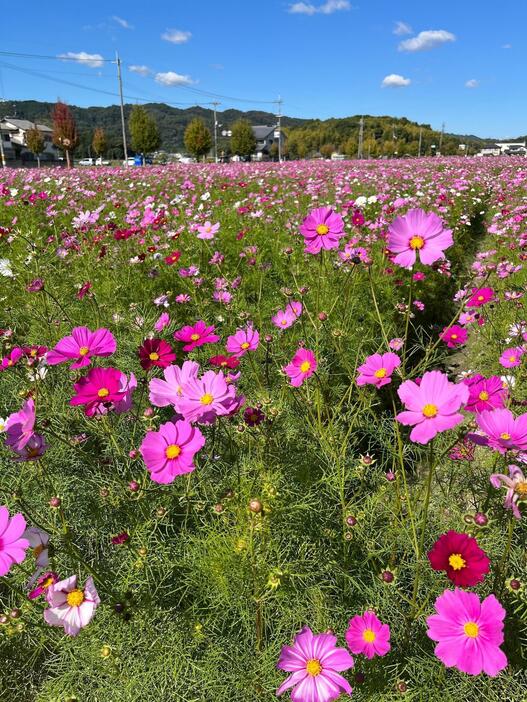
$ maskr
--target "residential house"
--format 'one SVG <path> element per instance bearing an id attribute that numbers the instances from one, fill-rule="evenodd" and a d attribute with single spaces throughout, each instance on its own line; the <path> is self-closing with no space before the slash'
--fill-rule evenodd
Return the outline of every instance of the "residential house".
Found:
<path id="1" fill-rule="evenodd" d="M 27 143 L 26 134 L 32 129 L 37 128 L 43 137 L 44 143 L 44 149 L 40 157 L 41 162 L 58 162 L 61 153 L 52 141 L 52 129 L 45 125 L 27 120 L 9 117 L 5 117 L 0 122 L 0 136 L 2 143 L 4 157 L 8 165 L 10 161 L 13 162 L 22 162 L 22 164 L 36 162 L 36 159 L 27 147 Z"/>
<path id="2" fill-rule="evenodd" d="M 256 140 L 255 160 L 267 160 L 275 155 L 271 150 L 272 145 L 275 144 L 278 146 L 279 140 L 283 149 L 285 142 L 285 135 L 281 129 L 277 125 L 271 126 L 259 125 L 261 126 L 252 126 L 253 133 Z"/>

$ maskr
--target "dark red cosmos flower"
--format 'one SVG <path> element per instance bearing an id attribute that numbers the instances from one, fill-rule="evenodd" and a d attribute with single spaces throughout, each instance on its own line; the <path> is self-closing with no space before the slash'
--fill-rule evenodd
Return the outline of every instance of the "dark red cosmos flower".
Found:
<path id="1" fill-rule="evenodd" d="M 434 570 L 445 570 L 447 576 L 456 586 L 465 587 L 473 586 L 483 581 L 484 577 L 489 571 L 490 561 L 487 555 L 478 545 L 476 539 L 467 534 L 450 530 L 436 541 L 428 555 L 431 566 Z"/>
<path id="2" fill-rule="evenodd" d="M 111 543 L 114 545 L 121 545 L 127 542 L 130 538 L 129 534 L 125 531 L 124 531 L 119 534 L 111 538 Z"/>
<path id="3" fill-rule="evenodd" d="M 238 367 L 241 362 L 234 356 L 217 355 L 210 358 L 209 361 L 210 364 L 221 368 L 225 368 L 234 369 Z"/>
<path id="4" fill-rule="evenodd" d="M 30 346 L 26 346 L 22 347 L 23 353 L 30 359 L 38 360 L 44 356 L 48 350 L 47 346 L 32 345 Z"/>
<path id="5" fill-rule="evenodd" d="M 249 407 L 244 411 L 244 420 L 248 426 L 257 426 L 265 420 L 265 414 L 259 408 Z"/>
<path id="6" fill-rule="evenodd" d="M 177 250 L 172 253 L 168 255 L 164 258 L 165 263 L 168 265 L 172 265 L 178 262 L 181 256 L 181 251 Z"/>
<path id="7" fill-rule="evenodd" d="M 139 350 L 140 365 L 144 370 L 148 370 L 153 367 L 165 368 L 170 365 L 176 359 L 176 355 L 169 344 L 165 341 L 160 339 L 155 338 L 145 340 Z"/>

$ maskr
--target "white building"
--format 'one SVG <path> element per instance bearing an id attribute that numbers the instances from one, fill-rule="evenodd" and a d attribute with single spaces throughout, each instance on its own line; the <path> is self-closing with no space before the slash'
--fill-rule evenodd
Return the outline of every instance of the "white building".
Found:
<path id="1" fill-rule="evenodd" d="M 527 156 L 527 146 L 526 142 L 517 142 L 498 142 L 493 144 L 489 144 L 482 148 L 476 155 L 482 157 L 489 156 L 512 155 Z"/>
<path id="2" fill-rule="evenodd" d="M 54 162 L 58 160 L 60 155 L 59 151 L 52 141 L 52 136 L 53 130 L 49 127 L 45 125 L 18 118 L 5 117 L 0 122 L 0 137 L 2 141 L 3 152 L 7 164 L 11 161 L 20 161 L 24 163 L 36 162 L 36 159 L 27 147 L 27 132 L 36 128 L 42 134 L 44 142 L 44 149 L 40 157 L 41 162 Z"/>

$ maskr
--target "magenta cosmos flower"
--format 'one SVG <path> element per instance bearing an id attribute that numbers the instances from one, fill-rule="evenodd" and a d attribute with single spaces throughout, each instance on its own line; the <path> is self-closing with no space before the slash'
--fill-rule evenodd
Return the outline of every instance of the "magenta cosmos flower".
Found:
<path id="1" fill-rule="evenodd" d="M 458 325 L 454 325 L 450 327 L 445 327 L 440 335 L 440 339 L 445 342 L 448 348 L 454 348 L 462 345 L 466 343 L 468 335 L 468 333 L 466 329 Z"/>
<path id="2" fill-rule="evenodd" d="M 332 634 L 326 633 L 314 635 L 309 627 L 304 627 L 295 637 L 293 646 L 283 646 L 276 668 L 292 673 L 276 691 L 278 696 L 290 688 L 294 688 L 291 694 L 292 702 L 334 702 L 343 692 L 351 696 L 352 690 L 350 684 L 340 673 L 352 667 L 354 663 L 350 653 L 344 649 L 336 647 L 336 637 Z"/>
<path id="3" fill-rule="evenodd" d="M 330 207 L 321 207 L 312 211 L 304 220 L 300 227 L 300 231 L 305 241 L 305 246 L 304 250 L 306 253 L 317 254 L 323 249 L 333 249 L 338 248 L 340 238 L 345 235 L 343 218 Z"/>
<path id="4" fill-rule="evenodd" d="M 450 530 L 437 539 L 432 548 L 427 554 L 432 568 L 437 571 L 444 570 L 447 576 L 457 587 L 469 587 L 474 586 L 483 581 L 490 568 L 490 561 L 487 555 L 478 545 L 477 540 L 467 534 Z"/>
<path id="5" fill-rule="evenodd" d="M 466 303 L 466 307 L 478 307 L 482 306 L 491 301 L 494 297 L 494 292 L 492 288 L 488 287 L 482 288 L 473 288 L 471 295 Z"/>
<path id="6" fill-rule="evenodd" d="M 447 590 L 435 600 L 435 614 L 427 618 L 428 629 L 427 636 L 438 643 L 435 648 L 435 654 L 446 667 L 454 667 L 463 672 L 476 676 L 482 672 L 494 677 L 507 666 L 507 658 L 499 647 L 503 642 L 503 622 L 506 612 L 494 595 L 490 595 L 481 602 L 475 593 L 463 591 L 457 588 L 453 591 Z"/>
<path id="7" fill-rule="evenodd" d="M 226 347 L 227 352 L 232 354 L 238 358 L 242 356 L 249 351 L 253 351 L 257 349 L 259 344 L 259 332 L 251 327 L 253 326 L 249 326 L 244 330 L 238 329 L 234 335 L 228 337 Z"/>
<path id="8" fill-rule="evenodd" d="M 476 415 L 476 421 L 479 427 L 487 436 L 477 442 L 488 446 L 504 455 L 508 450 L 519 450 L 523 451 L 527 450 L 527 414 L 523 414 L 516 418 L 509 409 L 499 408 L 491 411 L 486 410 Z"/>
<path id="9" fill-rule="evenodd" d="M 489 379 L 477 374 L 469 378 L 465 378 L 463 382 L 469 387 L 469 397 L 465 407 L 466 410 L 473 413 L 479 413 L 483 411 L 503 407 L 508 393 L 507 389 L 500 377 L 492 375 Z"/>
<path id="10" fill-rule="evenodd" d="M 0 361 L 0 371 L 2 371 L 12 367 L 22 358 L 23 354 L 23 350 L 19 347 L 15 347 L 4 357 Z"/>
<path id="11" fill-rule="evenodd" d="M 85 405 L 85 413 L 88 417 L 95 412 L 100 404 L 115 403 L 121 401 L 126 393 L 122 389 L 122 373 L 118 369 L 112 368 L 94 368 L 89 371 L 87 375 L 80 378 L 78 382 L 74 384 L 76 394 L 70 399 L 70 405 Z"/>
<path id="12" fill-rule="evenodd" d="M 202 433 L 185 420 L 179 420 L 174 423 L 168 422 L 161 425 L 158 431 L 148 432 L 141 445 L 140 451 L 152 480 L 157 483 L 166 484 L 171 483 L 177 476 L 192 472 L 195 468 L 193 461 L 195 455 L 205 444 L 205 439 Z"/>
<path id="13" fill-rule="evenodd" d="M 83 589 L 77 588 L 77 576 L 74 575 L 56 583 L 47 589 L 46 596 L 49 606 L 44 612 L 44 619 L 51 626 L 63 627 L 65 633 L 71 636 L 76 636 L 82 628 L 88 625 L 95 613 L 96 608 L 100 600 L 92 578 L 88 578 Z"/>
<path id="14" fill-rule="evenodd" d="M 490 476 L 490 481 L 494 488 L 506 487 L 507 490 L 504 503 L 505 509 L 511 509 L 513 514 L 516 519 L 521 519 L 522 515 L 518 506 L 518 502 L 527 500 L 527 478 L 521 469 L 516 465 L 508 465 L 509 475 L 496 473 Z"/>
<path id="15" fill-rule="evenodd" d="M 204 321 L 199 320 L 192 326 L 187 325 L 174 333 L 174 338 L 179 341 L 184 342 L 183 351 L 191 351 L 196 348 L 208 343 L 216 343 L 220 337 L 214 333 L 214 326 L 207 326 Z"/>
<path id="16" fill-rule="evenodd" d="M 398 355 L 392 352 L 388 352 L 383 354 L 374 354 L 367 357 L 364 364 L 358 367 L 358 372 L 357 385 L 362 386 L 369 384 L 375 385 L 377 389 L 391 382 L 391 376 L 395 368 L 399 366 L 401 361 Z"/>
<path id="17" fill-rule="evenodd" d="M 10 518 L 8 510 L 6 506 L 0 506 L 0 576 L 5 576 L 9 571 L 13 564 L 23 562 L 26 556 L 26 551 L 30 544 L 28 539 L 23 537 L 26 527 L 26 522 L 22 514 L 16 513 Z"/>
<path id="18" fill-rule="evenodd" d="M 444 251 L 453 245 L 452 231 L 444 228 L 442 220 L 434 213 L 428 213 L 420 209 L 411 209 L 403 216 L 397 217 L 389 226 L 387 246 L 390 252 L 395 253 L 394 262 L 402 267 L 410 269 L 416 262 L 417 252 L 421 263 L 430 265 L 440 259 L 444 259 Z"/>
<path id="19" fill-rule="evenodd" d="M 176 359 L 176 355 L 168 343 L 161 339 L 153 338 L 155 339 L 145 339 L 138 352 L 140 360 L 140 364 L 143 370 L 148 370 L 154 367 L 165 368 L 171 364 Z"/>
<path id="20" fill-rule="evenodd" d="M 317 362 L 314 354 L 310 349 L 299 348 L 295 354 L 291 362 L 283 368 L 284 373 L 290 377 L 290 384 L 294 387 L 298 387 L 302 385 L 305 379 L 311 377 L 316 370 L 317 366 Z"/>
<path id="21" fill-rule="evenodd" d="M 356 615 L 349 621 L 349 625 L 346 634 L 346 641 L 352 653 L 357 654 L 364 654 L 367 658 L 372 659 L 375 655 L 384 656 L 391 648 L 389 641 L 390 637 L 390 629 L 388 625 L 382 623 L 372 611 L 367 611 L 362 615 Z"/>
<path id="22" fill-rule="evenodd" d="M 106 357 L 115 352 L 116 348 L 116 340 L 108 329 L 102 328 L 92 332 L 88 327 L 77 327 L 72 330 L 71 336 L 67 336 L 60 340 L 54 348 L 47 353 L 46 360 L 49 365 L 54 365 L 67 362 L 73 359 L 74 363 L 69 367 L 73 369 L 84 367 L 89 365 L 93 356 Z"/>
<path id="23" fill-rule="evenodd" d="M 20 411 L 12 414 L 7 419 L 5 425 L 6 438 L 5 441 L 6 445 L 16 451 L 22 450 L 34 435 L 34 428 L 36 416 L 34 400 L 30 397 L 23 405 Z"/>
<path id="24" fill-rule="evenodd" d="M 439 371 L 429 371 L 423 375 L 420 385 L 410 380 L 404 381 L 398 389 L 398 394 L 407 409 L 397 415 L 397 419 L 401 424 L 413 426 L 410 436 L 411 440 L 418 443 L 426 444 L 440 432 L 453 428 L 463 421 L 463 416 L 459 411 L 460 407 L 467 401 L 469 394 L 468 386 L 461 384 L 455 384 L 450 382 L 445 374 Z"/>
<path id="25" fill-rule="evenodd" d="M 505 368 L 511 368 L 519 366 L 521 364 L 521 360 L 524 353 L 523 347 L 513 347 L 505 349 L 499 359 L 499 363 Z"/>

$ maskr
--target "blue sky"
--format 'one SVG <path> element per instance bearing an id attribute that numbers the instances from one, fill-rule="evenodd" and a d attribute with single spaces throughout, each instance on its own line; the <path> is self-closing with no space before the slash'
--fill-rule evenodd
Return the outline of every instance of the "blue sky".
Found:
<path id="1" fill-rule="evenodd" d="M 6 52 L 72 56 L 72 60 L 39 59 L 0 55 L 0 97 L 11 100 L 36 99 L 54 101 L 57 97 L 81 106 L 115 104 L 116 81 L 114 64 L 99 59 L 112 59 L 117 49 L 123 61 L 124 92 L 134 100 L 206 104 L 215 98 L 201 92 L 221 94 L 221 108 L 276 109 L 269 103 L 280 95 L 284 98 L 283 112 L 292 116 L 325 118 L 361 114 L 404 116 L 439 128 L 444 120 L 447 131 L 499 137 L 527 134 L 527 97 L 523 88 L 527 46 L 523 36 L 527 17 L 527 3 L 522 0 L 501 0 L 498 7 L 487 0 L 444 0 L 435 4 L 416 0 L 307 0 L 303 1 L 204 0 L 145 3 L 95 0 L 85 3 L 50 3 L 44 13 L 40 2 L 24 2 L 24 14 L 34 19 L 25 23 L 3 21 L 0 30 L 0 50 Z M 64 81 L 88 87 L 101 93 L 54 81 Z"/>

